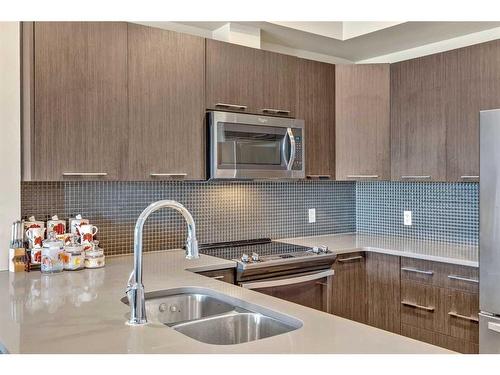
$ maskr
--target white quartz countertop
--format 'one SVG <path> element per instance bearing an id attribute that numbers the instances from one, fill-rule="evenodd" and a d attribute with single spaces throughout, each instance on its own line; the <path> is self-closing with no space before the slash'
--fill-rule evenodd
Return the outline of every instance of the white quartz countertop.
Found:
<path id="1" fill-rule="evenodd" d="M 363 234 L 347 234 L 325 235 L 307 237 L 280 239 L 279 241 L 308 247 L 326 245 L 332 251 L 338 254 L 356 251 L 370 251 L 400 256 L 454 264 L 474 267 L 478 267 L 478 247 L 471 245 L 422 240 L 391 236 Z"/>
<path id="2" fill-rule="evenodd" d="M 121 302 L 128 277 L 132 269 L 132 256 L 108 258 L 106 268 L 62 273 L 53 275 L 43 275 L 39 272 L 23 273 L 0 272 L 0 348 L 12 353 L 346 353 L 451 353 L 444 349 L 338 317 L 199 275 L 188 270 L 200 271 L 233 267 L 233 262 L 203 255 L 198 260 L 185 260 L 183 250 L 168 251 L 144 254 L 144 284 L 147 292 L 182 287 L 208 288 L 244 301 L 248 305 L 254 305 L 299 319 L 304 325 L 295 331 L 243 344 L 225 346 L 205 344 L 194 340 L 166 326 L 154 324 L 132 328 L 124 323 L 130 308 Z"/>

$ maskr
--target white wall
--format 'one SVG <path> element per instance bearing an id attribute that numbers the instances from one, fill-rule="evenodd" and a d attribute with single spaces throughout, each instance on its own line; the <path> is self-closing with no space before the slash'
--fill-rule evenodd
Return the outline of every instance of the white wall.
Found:
<path id="1" fill-rule="evenodd" d="M 10 237 L 10 230 L 12 222 L 20 218 L 20 94 L 20 43 L 19 22 L 0 22 L 0 146 L 0 266 L 0 270 L 8 269 L 8 248 Z"/>

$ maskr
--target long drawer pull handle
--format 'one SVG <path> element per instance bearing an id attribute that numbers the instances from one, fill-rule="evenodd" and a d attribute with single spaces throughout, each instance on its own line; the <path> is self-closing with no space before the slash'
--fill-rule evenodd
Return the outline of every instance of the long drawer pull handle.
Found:
<path id="1" fill-rule="evenodd" d="M 182 178 L 187 176 L 187 173 L 150 173 L 150 176 L 153 177 L 175 177 Z"/>
<path id="2" fill-rule="evenodd" d="M 331 177 L 331 175 L 327 174 L 323 175 L 307 175 L 306 177 L 309 179 L 330 179 Z"/>
<path id="3" fill-rule="evenodd" d="M 456 275 L 448 275 L 448 277 L 449 279 L 462 281 L 474 283 L 479 283 L 479 280 L 477 279 L 473 279 L 460 276 Z"/>
<path id="4" fill-rule="evenodd" d="M 216 103 L 215 105 L 216 107 L 233 108 L 231 109 L 246 110 L 248 106 L 236 104 L 220 103 Z"/>
<path id="5" fill-rule="evenodd" d="M 222 275 L 218 275 L 220 276 L 214 276 L 210 278 L 218 280 L 223 280 L 224 278 L 224 276 Z"/>
<path id="6" fill-rule="evenodd" d="M 477 323 L 479 322 L 479 319 L 475 317 L 462 315 L 455 312 L 450 311 L 449 313 L 448 311 L 448 315 L 457 318 L 467 320 Z"/>
<path id="7" fill-rule="evenodd" d="M 421 270 L 414 268 L 406 267 L 402 267 L 401 270 L 404 271 L 416 273 L 428 275 L 432 275 L 435 273 L 432 271 L 427 271 Z"/>
<path id="8" fill-rule="evenodd" d="M 322 285 L 320 286 L 328 287 L 328 283 L 320 282 L 319 281 L 315 283 L 318 285 Z"/>
<path id="9" fill-rule="evenodd" d="M 282 114 L 284 114 L 289 115 L 291 112 L 292 111 L 279 109 L 268 108 L 264 108 L 260 110 L 264 113 Z"/>
<path id="10" fill-rule="evenodd" d="M 88 176 L 103 177 L 108 175 L 108 173 L 104 172 L 63 172 L 62 175 L 65 176 L 81 176 L 83 177 Z"/>
<path id="11" fill-rule="evenodd" d="M 348 262 L 356 260 L 360 260 L 364 258 L 363 256 L 353 256 L 355 257 L 341 258 L 337 258 L 338 262 L 345 263 L 343 262 Z"/>
<path id="12" fill-rule="evenodd" d="M 364 179 L 362 178 L 371 179 L 375 179 L 379 177 L 379 175 L 347 175 L 348 178 L 355 178 Z"/>
<path id="13" fill-rule="evenodd" d="M 464 179 L 479 179 L 479 176 L 469 175 L 463 175 L 459 178 Z"/>
<path id="14" fill-rule="evenodd" d="M 403 179 L 429 179 L 433 176 L 427 175 L 404 175 L 400 177 Z"/>
<path id="15" fill-rule="evenodd" d="M 406 306 L 415 308 L 431 312 L 434 312 L 435 308 L 433 307 L 425 306 L 410 302 L 406 301 L 402 301 L 401 304 Z"/>

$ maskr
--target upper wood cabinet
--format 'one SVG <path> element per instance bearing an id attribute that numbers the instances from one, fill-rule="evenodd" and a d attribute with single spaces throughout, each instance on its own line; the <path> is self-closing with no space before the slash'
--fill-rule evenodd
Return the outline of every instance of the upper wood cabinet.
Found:
<path id="1" fill-rule="evenodd" d="M 284 55 L 223 42 L 207 39 L 206 44 L 206 108 L 224 110 L 240 110 L 244 108 L 246 112 L 255 113 L 265 113 L 268 109 L 272 115 L 274 110 L 287 111 L 277 114 L 295 116 L 297 58 L 292 56 Z"/>
<path id="2" fill-rule="evenodd" d="M 445 95 L 445 72 L 442 53 L 397 63 L 391 65 L 391 137 L 392 159 L 392 180 L 431 180 L 442 181 L 446 179 L 446 148 Z"/>
<path id="3" fill-rule="evenodd" d="M 204 149 L 205 145 L 204 69 L 205 47 L 203 38 L 135 24 L 128 24 L 128 96 L 129 126 L 128 147 L 129 153 L 128 164 L 123 177 L 128 180 L 143 180 L 173 177 L 182 177 L 188 179 L 205 179 Z"/>
<path id="4" fill-rule="evenodd" d="M 336 179 L 343 180 L 390 179 L 390 71 L 389 64 L 362 64 L 358 65 L 336 65 L 336 72 L 335 86 L 336 142 L 335 147 L 336 157 Z"/>
<path id="5" fill-rule="evenodd" d="M 73 178 L 85 178 L 115 180 L 120 178 L 127 152 L 125 143 L 127 128 L 127 27 L 126 23 L 102 22 L 38 22 L 23 24 L 23 75 L 23 180 L 61 180 Z M 72 176 L 81 173 L 90 175 Z"/>
<path id="6" fill-rule="evenodd" d="M 334 178 L 335 174 L 335 65 L 309 60 L 299 59 L 298 64 L 296 117 L 305 120 L 305 148 L 306 176 L 313 177 Z"/>

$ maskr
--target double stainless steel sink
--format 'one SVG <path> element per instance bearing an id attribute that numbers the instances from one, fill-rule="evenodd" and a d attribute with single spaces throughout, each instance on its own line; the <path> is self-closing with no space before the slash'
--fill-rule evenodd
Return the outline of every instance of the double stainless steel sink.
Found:
<path id="1" fill-rule="evenodd" d="M 254 305 L 250 305 L 245 302 L 214 291 L 210 289 L 198 288 L 182 288 L 150 293 L 146 293 L 146 308 L 148 320 L 153 323 L 160 323 L 170 327 L 179 332 L 200 342 L 217 345 L 233 345 L 262 339 L 294 331 L 302 326 L 302 322 L 294 318 Z M 127 304 L 126 297 L 123 302 Z"/>

